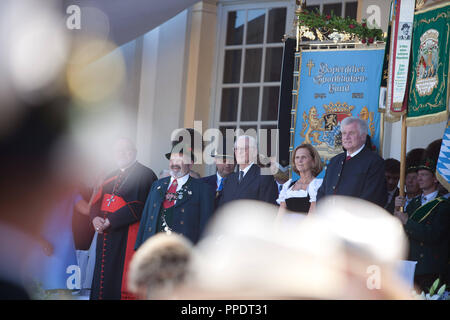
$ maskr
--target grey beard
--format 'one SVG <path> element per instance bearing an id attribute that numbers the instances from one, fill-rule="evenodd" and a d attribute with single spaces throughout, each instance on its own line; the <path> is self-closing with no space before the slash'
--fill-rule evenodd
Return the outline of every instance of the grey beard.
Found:
<path id="1" fill-rule="evenodd" d="M 178 171 L 178 172 L 171 170 L 170 171 L 170 175 L 175 178 L 177 179 L 182 177 L 186 175 L 188 173 L 186 172 Z"/>

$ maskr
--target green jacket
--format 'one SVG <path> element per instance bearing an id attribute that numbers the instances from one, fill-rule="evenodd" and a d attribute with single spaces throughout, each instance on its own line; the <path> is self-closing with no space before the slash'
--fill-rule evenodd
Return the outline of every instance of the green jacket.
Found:
<path id="1" fill-rule="evenodd" d="M 409 239 L 409 260 L 417 261 L 415 275 L 435 274 L 443 274 L 447 271 L 449 262 L 450 224 L 450 201 L 442 197 L 438 197 L 421 207 L 421 197 L 417 197 L 410 202 L 406 209 L 409 218 L 404 226 L 405 231 Z"/>

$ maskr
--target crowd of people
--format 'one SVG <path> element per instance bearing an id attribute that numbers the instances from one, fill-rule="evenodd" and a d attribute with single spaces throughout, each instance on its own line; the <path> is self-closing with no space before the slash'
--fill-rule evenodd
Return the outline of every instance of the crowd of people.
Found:
<path id="1" fill-rule="evenodd" d="M 106 72 L 100 78 L 82 68 L 96 60 L 86 52 L 97 47 L 111 48 L 102 42 L 89 44 L 89 49 L 70 39 L 58 39 L 43 1 L 29 9 L 13 6 L 9 0 L 1 9 L 3 21 L 14 22 L 0 37 L 0 69 L 0 172 L 0 299 L 69 299 L 116 300 L 121 299 L 268 299 L 407 299 L 411 297 L 408 286 L 395 273 L 399 260 L 415 262 L 414 279 L 415 289 L 427 291 L 436 279 L 450 286 L 450 209 L 449 192 L 438 181 L 435 173 L 441 140 L 432 141 L 426 148 L 409 150 L 406 159 L 405 190 L 399 190 L 400 164 L 396 159 L 384 159 L 371 149 L 367 122 L 355 117 L 347 117 L 340 122 L 343 152 L 323 163 L 315 146 L 306 143 L 294 147 L 289 166 L 261 161 L 257 140 L 248 134 L 233 137 L 234 148 L 227 150 L 228 141 L 212 153 L 217 170 L 205 178 L 193 170 L 196 154 L 192 145 L 194 130 L 187 129 L 192 141 L 166 139 L 169 152 L 160 154 L 167 159 L 167 167 L 157 176 L 153 170 L 138 161 L 138 150 L 133 139 L 121 137 L 107 151 L 115 163 L 115 171 L 103 168 L 88 183 L 78 175 L 90 171 L 75 146 L 78 130 L 91 140 L 103 129 L 100 123 L 94 135 L 84 124 L 86 110 L 102 119 L 112 111 L 101 106 L 120 104 L 110 92 L 118 91 L 116 86 L 107 87 L 115 72 Z M 44 24 L 35 26 L 29 19 L 37 17 Z M 84 53 L 75 58 L 68 51 Z M 31 38 L 29 26 L 36 30 Z M 114 134 L 124 129 L 114 127 Z"/>
<path id="2" fill-rule="evenodd" d="M 34 261 L 45 261 L 38 272 L 33 273 L 34 279 L 38 279 L 44 292 L 88 295 L 92 300 L 113 299 L 139 299 L 168 297 L 175 288 L 189 280 L 188 269 L 192 267 L 193 251 L 203 239 L 208 226 L 224 208 L 233 208 L 232 217 L 241 210 L 238 204 L 244 201 L 265 204 L 277 210 L 271 212 L 274 225 L 285 225 L 293 232 L 292 226 L 306 218 L 315 216 L 326 207 L 329 212 L 333 207 L 328 199 L 338 198 L 336 204 L 348 203 L 346 210 L 352 209 L 352 198 L 365 201 L 368 210 L 389 214 L 386 226 L 395 221 L 403 226 L 403 232 L 407 236 L 409 252 L 403 258 L 416 262 L 414 281 L 418 289 L 427 290 L 438 277 L 448 284 L 450 271 L 449 247 L 450 231 L 448 190 L 443 189 L 436 178 L 435 172 L 440 140 L 433 142 L 425 149 L 414 149 L 407 154 L 405 196 L 399 196 L 400 162 L 394 159 L 383 159 L 367 145 L 367 122 L 355 117 L 346 117 L 341 124 L 343 152 L 330 160 L 325 169 L 317 150 L 311 144 L 301 144 L 292 151 L 291 168 L 296 177 L 289 178 L 287 168 L 275 163 L 271 164 L 272 174 L 268 174 L 260 164 L 257 141 L 253 136 L 242 135 L 235 138 L 233 150 L 214 151 L 216 173 L 202 178 L 192 170 L 196 157 L 191 144 L 184 141 L 171 141 L 171 151 L 163 155 L 168 161 L 168 168 L 157 177 L 153 170 L 138 162 L 136 145 L 130 138 L 117 139 L 112 149 L 117 170 L 102 176 L 96 185 L 80 188 L 55 206 L 46 206 L 45 228 L 32 228 L 30 233 L 38 240 L 22 239 L 39 245 L 26 248 L 33 252 Z M 3 262 L 2 275 L 7 281 L 2 284 L 2 298 L 25 298 L 31 295 L 8 276 L 8 266 Z M 29 228 L 25 214 L 21 219 L 2 215 L 3 223 L 19 225 L 22 231 Z M 39 196 L 24 187 L 23 195 L 27 200 L 20 212 L 31 211 L 25 204 L 39 203 Z M 243 214 L 234 221 L 241 228 L 251 229 L 258 224 Z M 5 169 L 21 156 L 12 152 L 3 161 Z M 70 277 L 68 266 L 79 266 L 80 277 Z M 21 237 L 6 230 L 1 235 L 8 235 L 10 242 Z M 17 170 L 9 172 L 9 182 L 15 184 Z M 186 298 L 186 288 L 176 294 Z M 56 182 L 49 190 L 54 193 L 58 186 Z M 29 168 L 31 178 L 34 174 L 33 168 Z M 248 207 L 259 210 L 256 204 Z M 339 234 L 343 239 L 349 234 Z M 380 234 L 389 230 L 379 229 Z M 15 256 L 4 251 L 3 255 Z M 399 297 L 391 291 L 392 297 Z"/>

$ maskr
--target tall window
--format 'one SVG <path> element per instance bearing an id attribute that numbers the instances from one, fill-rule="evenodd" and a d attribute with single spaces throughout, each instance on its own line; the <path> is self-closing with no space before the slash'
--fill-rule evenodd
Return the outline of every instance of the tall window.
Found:
<path id="1" fill-rule="evenodd" d="M 358 1 L 352 0 L 306 0 L 306 9 L 310 10 L 318 10 L 324 14 L 331 14 L 333 11 L 334 15 L 344 17 L 348 17 L 356 19 L 357 17 L 357 11 Z"/>
<path id="2" fill-rule="evenodd" d="M 215 126 L 220 128 L 225 137 L 225 130 L 229 128 L 246 130 L 251 129 L 277 129 L 278 107 L 283 50 L 282 36 L 293 28 L 287 24 L 288 3 L 278 2 L 276 7 L 266 4 L 227 7 L 223 7 L 222 14 L 221 34 L 219 40 L 218 68 L 215 101 L 216 105 Z"/>

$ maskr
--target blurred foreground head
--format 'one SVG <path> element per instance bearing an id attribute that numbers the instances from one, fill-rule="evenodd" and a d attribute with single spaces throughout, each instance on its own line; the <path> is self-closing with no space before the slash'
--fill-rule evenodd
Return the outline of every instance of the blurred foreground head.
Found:
<path id="1" fill-rule="evenodd" d="M 176 234 L 159 233 L 148 239 L 138 250 L 135 254 L 130 264 L 129 276 L 128 280 L 130 290 L 142 299 L 165 299 L 171 296 L 176 288 L 181 285 L 186 281 L 188 273 L 188 267 L 191 260 L 192 250 L 192 244 L 183 236 Z"/>
<path id="2" fill-rule="evenodd" d="M 366 201 L 346 197 L 339 196 L 326 198 L 317 207 L 317 213 L 282 228 L 274 224 L 277 208 L 264 203 L 252 201 L 237 201 L 226 206 L 216 215 L 203 240 L 198 244 L 191 268 L 193 274 L 191 284 L 179 292 L 177 297 L 193 299 L 409 299 L 409 291 L 395 273 L 396 263 L 405 257 L 406 239 L 401 224 L 384 210 Z"/>
<path id="3" fill-rule="evenodd" d="M 0 81 L 0 223 L 12 225 L 29 233 L 37 233 L 55 199 L 60 198 L 69 189 L 70 155 L 71 149 L 66 139 L 69 126 L 70 98 L 65 85 L 65 61 L 68 50 L 68 42 L 60 28 L 52 28 L 59 19 L 52 8 L 53 0 L 46 3 L 33 1 L 2 1 L 0 8 Z"/>

